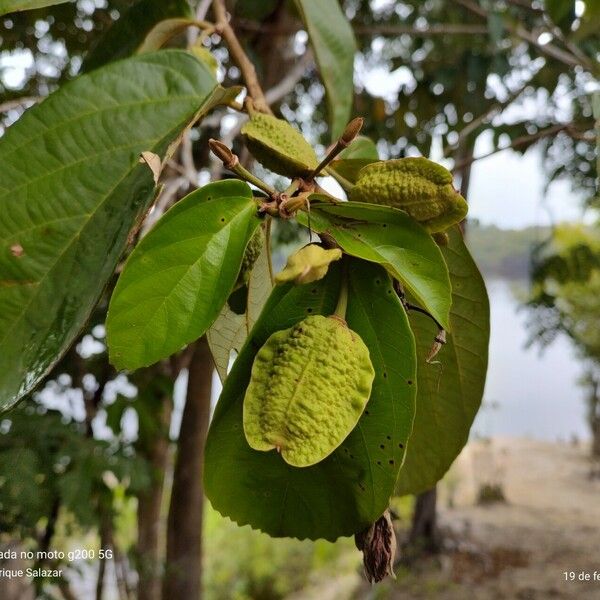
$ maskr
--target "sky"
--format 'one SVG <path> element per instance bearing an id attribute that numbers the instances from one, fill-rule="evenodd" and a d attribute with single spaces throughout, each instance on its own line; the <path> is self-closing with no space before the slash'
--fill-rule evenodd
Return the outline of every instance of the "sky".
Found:
<path id="1" fill-rule="evenodd" d="M 545 177 L 542 168 L 542 156 L 539 150 L 533 149 L 522 156 L 509 149 L 475 163 L 473 167 L 468 199 L 470 207 L 468 217 L 477 219 L 486 224 L 494 224 L 503 228 L 521 228 L 533 225 L 548 225 L 564 221 L 578 221 L 582 219 L 582 197 L 571 190 L 568 181 L 559 181 L 552 184 L 546 196 L 544 196 Z M 489 147 L 487 139 L 479 139 L 475 151 L 475 156 L 484 154 Z"/>

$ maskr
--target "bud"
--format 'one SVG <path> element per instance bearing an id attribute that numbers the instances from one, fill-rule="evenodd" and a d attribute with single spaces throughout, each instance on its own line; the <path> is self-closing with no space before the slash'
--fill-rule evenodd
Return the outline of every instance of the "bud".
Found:
<path id="1" fill-rule="evenodd" d="M 362 128 L 364 121 L 363 117 L 356 117 L 349 122 L 346 127 L 340 139 L 340 143 L 343 147 L 347 147 L 356 137 L 359 133 Z"/>
<path id="2" fill-rule="evenodd" d="M 358 549 L 362 551 L 365 575 L 370 584 L 379 582 L 389 575 L 395 579 L 393 568 L 397 546 L 395 534 L 391 519 L 389 510 L 386 510 L 380 518 L 367 529 L 355 534 L 355 543 Z"/>
<path id="3" fill-rule="evenodd" d="M 426 359 L 427 364 L 432 362 L 432 361 L 439 352 L 443 346 L 447 343 L 446 335 L 446 331 L 444 329 L 440 329 L 437 334 L 435 338 L 431 348 Z"/>
<path id="4" fill-rule="evenodd" d="M 239 162 L 238 157 L 232 152 L 230 148 L 221 141 L 211 138 L 209 141 L 209 148 L 222 162 L 227 169 L 232 170 Z"/>

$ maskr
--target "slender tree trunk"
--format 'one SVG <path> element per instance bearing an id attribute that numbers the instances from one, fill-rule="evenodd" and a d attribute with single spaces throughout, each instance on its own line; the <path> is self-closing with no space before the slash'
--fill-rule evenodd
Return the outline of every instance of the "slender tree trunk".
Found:
<path id="1" fill-rule="evenodd" d="M 138 564 L 138 585 L 137 596 L 138 600 L 161 600 L 162 571 L 161 534 L 161 512 L 163 497 L 165 474 L 169 459 L 169 441 L 168 434 L 172 410 L 172 403 L 170 398 L 165 398 L 161 404 L 161 412 L 157 417 L 161 422 L 160 433 L 152 441 L 151 445 L 146 449 L 146 457 L 150 465 L 152 482 L 148 490 L 139 495 L 138 500 L 137 522 L 138 526 L 137 554 Z"/>
<path id="2" fill-rule="evenodd" d="M 104 585 L 106 570 L 106 558 L 98 560 L 98 573 L 96 585 L 96 600 L 102 600 L 103 596 Z M 106 528 L 103 522 L 100 527 L 100 548 L 103 549 L 108 547 L 108 538 L 106 534 Z"/>
<path id="3" fill-rule="evenodd" d="M 439 536 L 437 528 L 437 516 L 436 512 L 437 496 L 437 488 L 435 487 L 417 496 L 413 516 L 412 525 L 409 537 L 409 545 L 416 550 L 430 552 L 437 552 L 439 548 Z"/>
<path id="4" fill-rule="evenodd" d="M 213 364 L 206 338 L 202 338 L 197 344 L 188 369 L 189 374 L 186 400 L 179 437 L 177 455 L 175 464 L 167 533 L 167 557 L 163 591 L 164 600 L 178 599 L 197 600 L 201 599 L 202 524 L 203 518 L 203 489 L 202 476 L 205 441 L 209 422 Z"/>
<path id="5" fill-rule="evenodd" d="M 600 380 L 595 379 L 593 375 L 590 375 L 589 406 L 589 419 L 592 432 L 592 458 L 600 458 Z"/>

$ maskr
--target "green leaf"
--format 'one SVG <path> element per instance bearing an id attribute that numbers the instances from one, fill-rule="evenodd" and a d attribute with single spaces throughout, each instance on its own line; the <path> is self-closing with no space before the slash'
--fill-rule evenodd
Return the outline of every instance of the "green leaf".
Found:
<path id="1" fill-rule="evenodd" d="M 237 279 L 246 246 L 260 222 L 250 187 L 246 183 L 232 179 L 209 184 L 187 196 L 167 212 L 141 241 L 130 256 L 118 281 L 110 302 L 107 320 L 107 340 L 111 362 L 119 368 L 134 369 L 152 364 L 170 355 L 204 334 L 218 316 Z"/>
<path id="2" fill-rule="evenodd" d="M 0 408 L 6 407 L 33 388 L 70 345 L 88 317 L 122 253 L 131 227 L 144 213 L 155 191 L 150 168 L 138 162 L 141 150 L 164 155 L 169 145 L 199 112 L 209 109 L 224 94 L 206 68 L 193 57 L 182 51 L 165 51 L 130 59 L 74 80 L 28 111 L 0 138 L 0 329 Z"/>
<path id="3" fill-rule="evenodd" d="M 358 136 L 348 147 L 339 154 L 338 159 L 370 159 L 375 161 L 379 160 L 379 157 L 376 145 L 371 139 L 365 136 Z"/>
<path id="4" fill-rule="evenodd" d="M 216 369 L 222 382 L 226 379 L 232 352 L 239 353 L 248 335 L 261 313 L 271 291 L 272 285 L 270 276 L 268 252 L 266 243 L 264 243 L 261 252 L 252 269 L 249 280 L 245 314 L 238 314 L 231 309 L 229 303 L 225 303 L 219 316 L 207 332 L 207 338 Z"/>
<path id="5" fill-rule="evenodd" d="M 445 328 L 449 330 L 449 313 L 451 302 L 451 289 L 447 268 L 440 250 L 431 237 L 417 222 L 402 211 L 384 206 L 352 202 L 341 202 L 337 204 L 321 203 L 314 205 L 310 215 L 310 226 L 318 233 L 325 232 L 332 236 L 345 252 L 362 259 L 383 265 L 394 278 L 398 279 L 423 307 L 427 309 Z M 298 213 L 297 220 L 308 227 L 308 213 Z"/>
<path id="6" fill-rule="evenodd" d="M 400 473 L 397 491 L 399 495 L 419 493 L 431 488 L 441 479 L 466 443 L 472 423 L 481 403 L 486 375 L 489 337 L 489 304 L 484 282 L 464 243 L 459 229 L 455 227 L 449 230 L 450 242 L 442 251 L 449 267 L 453 291 L 453 304 L 450 318 L 452 333 L 436 358 L 439 363 L 428 364 L 425 360 L 437 332 L 435 325 L 425 316 L 415 313 L 410 314 L 411 326 L 417 340 L 418 376 L 417 414 L 404 465 Z"/>
<path id="7" fill-rule="evenodd" d="M 166 19 L 177 18 L 193 18 L 193 13 L 187 0 L 163 0 L 159 2 L 155 0 L 140 0 L 127 9 L 99 40 L 83 60 L 82 71 L 87 72 L 95 69 L 109 62 L 135 54 L 139 47 L 143 44 L 146 37 L 156 24 Z"/>
<path id="8" fill-rule="evenodd" d="M 378 152 L 375 144 L 371 139 L 364 136 L 359 136 L 351 143 L 349 147 L 342 151 L 337 159 L 330 164 L 327 169 L 328 174 L 332 175 L 345 190 L 349 191 L 358 178 L 359 171 L 365 166 L 379 160 Z"/>
<path id="9" fill-rule="evenodd" d="M 215 508 L 241 525 L 248 524 L 275 536 L 334 540 L 340 536 L 353 534 L 376 520 L 387 507 L 404 454 L 404 448 L 411 430 L 414 413 L 416 363 L 413 337 L 405 314 L 392 288 L 390 279 L 381 267 L 349 258 L 349 299 L 347 315 L 348 326 L 359 334 L 369 349 L 376 375 L 370 400 L 357 426 L 338 449 L 323 461 L 311 467 L 297 468 L 287 465 L 276 452 L 252 451 L 245 438 L 242 426 L 243 400 L 255 354 L 273 332 L 290 327 L 310 314 L 332 314 L 335 309 L 341 281 L 340 264 L 332 265 L 325 279 L 306 285 L 287 284 L 274 288 L 261 316 L 227 378 L 212 421 L 207 440 L 204 478 L 207 495 Z"/>
<path id="10" fill-rule="evenodd" d="M 364 167 L 374 162 L 378 162 L 379 159 L 361 158 L 351 158 L 347 159 L 339 159 L 332 162 L 327 168 L 327 173 L 334 177 L 346 191 L 350 191 L 353 186 L 357 181 L 360 170 Z"/>
<path id="11" fill-rule="evenodd" d="M 148 32 L 136 53 L 140 54 L 155 51 L 161 48 L 174 36 L 184 31 L 191 26 L 195 26 L 196 22 L 194 19 L 178 17 L 180 18 L 172 18 L 163 20 L 155 24 L 153 28 Z"/>
<path id="12" fill-rule="evenodd" d="M 0 16 L 13 12 L 17 12 L 61 4 L 69 0 L 0 0 Z"/>
<path id="13" fill-rule="evenodd" d="M 339 137 L 350 119 L 354 98 L 353 72 L 354 66 L 354 57 L 357 47 L 352 29 L 337 0 L 296 0 L 296 4 L 309 34 L 310 41 L 314 51 L 326 92 L 329 112 L 329 121 L 332 139 Z"/>

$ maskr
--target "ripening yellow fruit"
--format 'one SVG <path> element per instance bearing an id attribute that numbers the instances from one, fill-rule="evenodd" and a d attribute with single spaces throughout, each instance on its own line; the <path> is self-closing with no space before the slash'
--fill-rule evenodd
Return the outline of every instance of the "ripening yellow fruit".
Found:
<path id="1" fill-rule="evenodd" d="M 260 226 L 250 239 L 247 245 L 244 253 L 240 270 L 234 289 L 236 289 L 247 284 L 253 267 L 261 252 L 263 247 L 263 236 L 262 229 Z"/>
<path id="2" fill-rule="evenodd" d="M 274 333 L 257 353 L 252 369 L 251 379 L 245 395 L 243 409 L 243 423 L 246 439 L 253 449 L 263 451 L 277 449 L 288 464 L 298 467 L 306 467 L 322 461 L 340 445 L 356 425 L 369 399 L 374 378 L 374 372 L 368 349 L 358 334 L 349 329 L 345 321 L 335 316 L 329 317 L 315 315 L 306 318 L 288 329 Z"/>
<path id="3" fill-rule="evenodd" d="M 317 244 L 309 244 L 296 252 L 290 256 L 284 269 L 276 275 L 275 280 L 277 284 L 293 281 L 297 284 L 304 284 L 313 282 L 322 279 L 326 274 L 331 262 L 339 260 L 342 256 L 342 251 L 338 248 L 330 249 L 326 249 Z"/>

